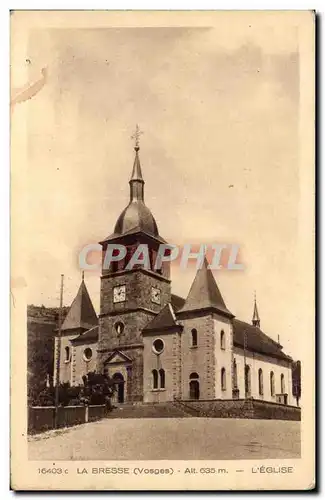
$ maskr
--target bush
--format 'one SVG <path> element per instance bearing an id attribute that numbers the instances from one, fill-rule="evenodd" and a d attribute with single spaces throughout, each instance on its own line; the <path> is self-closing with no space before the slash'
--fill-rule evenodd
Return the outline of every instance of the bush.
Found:
<path id="1" fill-rule="evenodd" d="M 84 386 L 72 386 L 67 382 L 59 384 L 59 402 L 60 406 L 75 406 L 91 404 L 92 405 L 101 405 L 105 404 L 109 409 L 110 405 L 110 399 L 115 389 L 115 384 L 107 375 L 94 372 L 90 372 L 83 378 Z M 55 405 L 55 396 L 56 394 L 55 387 L 47 387 L 43 385 L 34 386 L 28 393 L 28 401 L 30 406 L 51 406 Z"/>
<path id="2" fill-rule="evenodd" d="M 88 400 L 89 404 L 94 405 L 99 405 L 106 404 L 113 394 L 115 390 L 115 385 L 112 379 L 106 374 L 102 374 L 95 372 L 89 372 L 87 375 L 83 376 L 84 388 L 84 397 Z"/>

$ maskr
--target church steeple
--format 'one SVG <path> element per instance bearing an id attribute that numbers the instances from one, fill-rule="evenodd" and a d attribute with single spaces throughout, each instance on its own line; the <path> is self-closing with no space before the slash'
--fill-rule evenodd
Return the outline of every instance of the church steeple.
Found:
<path id="1" fill-rule="evenodd" d="M 205 256 L 202 267 L 198 270 L 191 287 L 189 293 L 183 306 L 177 313 L 201 310 L 214 310 L 228 317 L 233 317 L 233 315 L 226 306 L 220 291 L 207 261 Z"/>
<path id="2" fill-rule="evenodd" d="M 84 280 L 84 272 L 82 272 L 82 280 L 78 291 L 76 296 L 73 301 L 63 323 L 62 327 L 62 331 L 71 330 L 82 328 L 82 329 L 87 330 L 93 327 L 98 325 L 98 321 L 97 316 L 87 289 Z"/>
<path id="3" fill-rule="evenodd" d="M 258 327 L 259 329 L 260 325 L 260 319 L 257 306 L 256 297 L 256 291 L 254 294 L 254 308 L 252 321 L 252 325 Z"/>
<path id="4" fill-rule="evenodd" d="M 127 234 L 128 236 L 132 233 L 142 232 L 159 240 L 164 243 L 166 242 L 159 236 L 157 224 L 150 210 L 144 203 L 144 181 L 142 175 L 142 171 L 140 163 L 139 154 L 140 147 L 139 144 L 139 138 L 142 133 L 137 125 L 134 133 L 132 137 L 135 141 L 135 155 L 131 177 L 129 181 L 130 189 L 130 200 L 127 206 L 119 216 L 115 225 L 113 234 L 107 237 L 102 243 Z"/>
<path id="5" fill-rule="evenodd" d="M 139 201 L 144 201 L 144 180 L 143 180 L 141 168 L 139 156 L 139 147 L 138 144 L 135 148 L 135 156 L 132 173 L 131 178 L 129 182 L 130 186 L 130 202 Z"/>
<path id="6" fill-rule="evenodd" d="M 135 146 L 134 148 L 135 152 L 135 156 L 131 178 L 129 182 L 130 186 L 130 202 L 139 201 L 144 201 L 144 180 L 143 180 L 141 168 L 139 156 L 139 149 L 140 151 L 139 141 L 140 135 L 144 133 L 142 132 L 137 123 L 136 128 L 134 133 L 131 138 L 135 140 Z"/>

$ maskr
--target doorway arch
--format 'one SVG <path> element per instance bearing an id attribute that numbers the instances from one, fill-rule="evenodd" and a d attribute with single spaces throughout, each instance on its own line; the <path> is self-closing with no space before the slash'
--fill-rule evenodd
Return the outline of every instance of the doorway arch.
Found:
<path id="1" fill-rule="evenodd" d="M 200 397 L 200 391 L 199 376 L 196 372 L 192 372 L 190 376 L 189 379 L 190 377 L 189 387 L 190 399 L 198 400 Z"/>
<path id="2" fill-rule="evenodd" d="M 118 403 L 124 403 L 124 387 L 125 383 L 123 375 L 119 372 L 118 372 L 113 375 L 113 380 L 115 383 L 115 385 L 117 393 L 117 399 Z"/>

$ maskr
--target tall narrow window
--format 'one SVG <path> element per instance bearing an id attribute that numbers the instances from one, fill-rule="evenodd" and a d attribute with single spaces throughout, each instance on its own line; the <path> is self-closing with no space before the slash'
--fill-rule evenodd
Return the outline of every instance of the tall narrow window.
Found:
<path id="1" fill-rule="evenodd" d="M 251 393 L 251 378 L 250 367 L 251 366 L 247 365 L 245 367 L 245 397 L 250 397 Z"/>
<path id="2" fill-rule="evenodd" d="M 220 337 L 220 348 L 223 350 L 225 350 L 226 346 L 225 348 L 225 334 L 224 330 L 221 330 Z"/>
<path id="3" fill-rule="evenodd" d="M 221 371 L 221 387 L 222 391 L 226 391 L 226 372 L 225 368 L 222 368 Z"/>
<path id="4" fill-rule="evenodd" d="M 237 370 L 237 368 L 236 359 L 234 359 L 233 362 L 233 373 L 232 371 L 233 377 L 233 388 L 236 389 L 238 388 Z"/>
<path id="5" fill-rule="evenodd" d="M 65 361 L 68 361 L 66 362 L 70 361 L 70 349 L 67 345 L 65 348 Z"/>
<path id="6" fill-rule="evenodd" d="M 159 370 L 160 380 L 160 388 L 163 389 L 165 388 L 165 371 L 162 369 Z"/>
<path id="7" fill-rule="evenodd" d="M 259 391 L 259 395 L 263 395 L 263 372 L 261 368 L 258 371 L 258 381 Z"/>
<path id="8" fill-rule="evenodd" d="M 271 396 L 274 396 L 275 394 L 275 386 L 274 373 L 275 372 L 271 371 L 270 376 L 270 390 Z"/>
<path id="9" fill-rule="evenodd" d="M 196 329 L 192 329 L 191 333 L 192 335 L 192 347 L 196 347 L 198 342 L 198 336 L 197 331 Z"/>
<path id="10" fill-rule="evenodd" d="M 157 389 L 158 387 L 158 374 L 157 370 L 153 370 L 152 372 L 153 382 L 153 389 Z"/>
<path id="11" fill-rule="evenodd" d="M 285 392 L 285 385 L 284 374 L 281 374 L 281 394 L 284 394 Z"/>

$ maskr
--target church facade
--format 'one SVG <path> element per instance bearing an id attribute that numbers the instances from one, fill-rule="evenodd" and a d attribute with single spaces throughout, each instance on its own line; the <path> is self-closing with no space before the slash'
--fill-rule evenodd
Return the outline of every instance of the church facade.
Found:
<path id="1" fill-rule="evenodd" d="M 262 400 L 290 405 L 295 404 L 292 392 L 292 358 L 283 352 L 281 345 L 263 332 L 255 299 L 252 324 L 238 320 L 227 307 L 206 259 L 197 272 L 186 299 L 173 295 L 171 288 L 170 263 L 164 261 L 161 269 L 155 269 L 154 264 L 160 243 L 166 243 L 159 233 L 155 219 L 144 201 L 144 185 L 139 156 L 139 148 L 136 144 L 134 164 L 130 181 L 130 201 L 117 220 L 113 233 L 100 242 L 104 253 L 110 243 L 124 245 L 127 250 L 125 258 L 102 267 L 100 295 L 100 312 L 97 318 L 85 284 L 83 280 L 62 326 L 60 365 L 60 381 L 67 381 L 74 385 L 82 383 L 82 374 L 95 370 L 106 373 L 116 381 L 116 400 L 121 403 L 160 402 L 171 401 L 175 399 L 190 400 L 239 399 L 251 397 Z M 139 244 L 148 245 L 151 266 L 148 270 L 139 265 L 128 270 L 127 265 Z"/>

